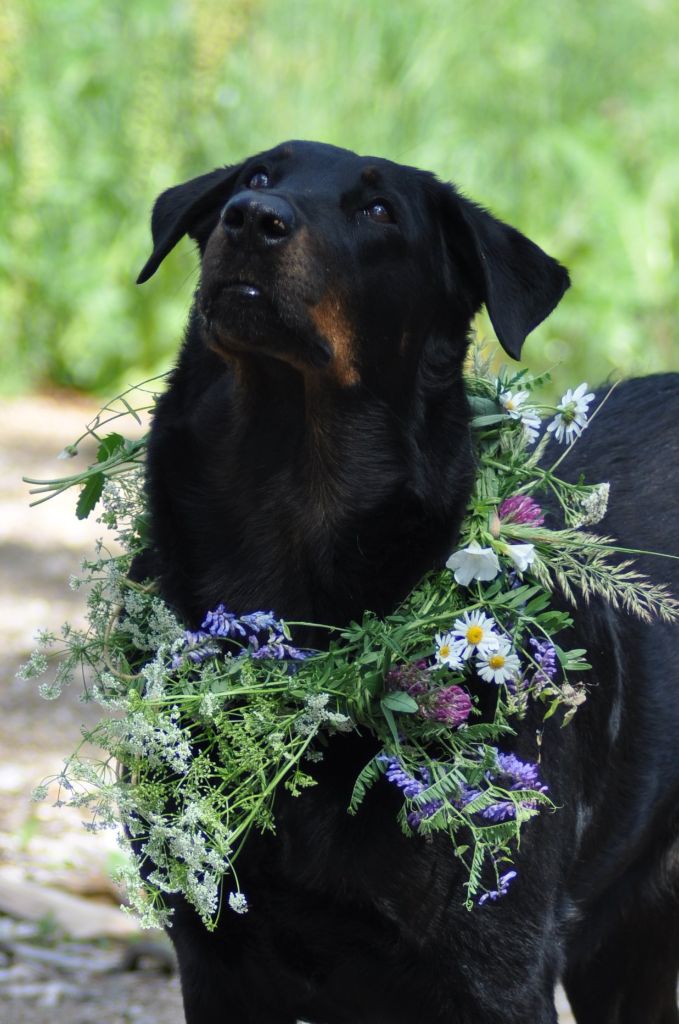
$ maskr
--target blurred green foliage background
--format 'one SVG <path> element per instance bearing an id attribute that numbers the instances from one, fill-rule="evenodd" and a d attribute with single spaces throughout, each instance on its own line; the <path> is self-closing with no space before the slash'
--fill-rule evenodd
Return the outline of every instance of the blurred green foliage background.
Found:
<path id="1" fill-rule="evenodd" d="M 133 285 L 149 249 L 148 215 L 155 194 L 171 184 L 289 138 L 314 138 L 432 169 L 518 227 L 570 267 L 575 285 L 560 308 L 527 345 L 528 363 L 538 369 L 561 361 L 559 388 L 584 378 L 593 384 L 617 369 L 627 373 L 679 367 L 679 114 L 679 2 L 673 0 L 409 0 L 67 0 L 3 0 L 0 15 L 0 385 L 5 392 L 47 384 L 106 392 L 170 365 L 197 276 L 197 259 L 185 240 L 147 286 Z"/>

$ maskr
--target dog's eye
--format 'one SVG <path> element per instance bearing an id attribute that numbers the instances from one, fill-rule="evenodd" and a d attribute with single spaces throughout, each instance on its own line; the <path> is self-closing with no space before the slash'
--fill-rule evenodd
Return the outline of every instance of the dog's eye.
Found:
<path id="1" fill-rule="evenodd" d="M 370 219 L 379 223 L 386 224 L 395 222 L 394 218 L 387 204 L 381 200 L 375 200 L 363 209 L 363 213 Z"/>
<path id="2" fill-rule="evenodd" d="M 250 189 L 263 189 L 268 187 L 270 179 L 268 173 L 264 170 L 261 169 L 254 172 L 251 176 L 247 184 Z"/>

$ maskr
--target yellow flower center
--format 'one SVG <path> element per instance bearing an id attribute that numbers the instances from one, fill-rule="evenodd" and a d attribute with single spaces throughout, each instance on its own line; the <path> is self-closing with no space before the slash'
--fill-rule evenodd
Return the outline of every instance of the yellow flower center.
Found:
<path id="1" fill-rule="evenodd" d="M 443 644 L 439 649 L 439 653 L 442 658 L 447 658 L 450 653 L 450 646 L 447 644 Z"/>
<path id="2" fill-rule="evenodd" d="M 489 666 L 493 669 L 501 669 L 505 664 L 506 659 L 503 655 L 499 654 L 495 654 L 490 657 L 488 662 Z"/>
<path id="3" fill-rule="evenodd" d="M 468 628 L 466 635 L 466 638 L 469 643 L 475 645 L 479 643 L 482 639 L 484 634 L 483 628 L 478 625 L 473 625 Z"/>

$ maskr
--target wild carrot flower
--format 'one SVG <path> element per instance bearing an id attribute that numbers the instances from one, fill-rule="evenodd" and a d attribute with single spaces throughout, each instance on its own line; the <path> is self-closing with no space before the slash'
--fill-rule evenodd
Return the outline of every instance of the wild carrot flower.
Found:
<path id="1" fill-rule="evenodd" d="M 581 499 L 580 504 L 581 511 L 574 525 L 578 526 L 590 525 L 594 525 L 600 522 L 604 517 L 607 511 L 610 489 L 610 483 L 602 483 L 593 489 Z"/>
<path id="2" fill-rule="evenodd" d="M 228 898 L 228 902 L 230 909 L 239 914 L 243 914 L 247 913 L 249 909 L 247 899 L 243 893 L 239 892 L 230 892 Z"/>

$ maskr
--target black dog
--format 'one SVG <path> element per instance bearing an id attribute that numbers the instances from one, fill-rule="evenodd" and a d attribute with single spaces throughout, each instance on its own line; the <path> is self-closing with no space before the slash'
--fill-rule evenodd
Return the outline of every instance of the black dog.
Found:
<path id="1" fill-rule="evenodd" d="M 526 335 L 552 311 L 569 284 L 566 270 L 518 232 L 501 223 L 428 173 L 324 145 L 295 141 L 171 189 L 158 198 L 152 218 L 154 252 L 139 278 L 146 281 L 185 232 L 199 243 L 203 271 L 180 359 L 154 418 L 148 465 L 153 548 L 145 571 L 160 578 L 162 593 L 192 627 L 219 601 L 237 612 L 272 608 L 285 619 L 343 624 L 367 610 L 389 612 L 428 569 L 441 566 L 453 547 L 475 474 L 461 372 L 471 318 L 484 302 L 503 347 L 517 358 Z M 517 862 L 519 875 L 505 899 L 470 912 L 464 909 L 461 871 L 447 840 L 405 839 L 396 828 L 392 789 L 382 783 L 370 793 L 365 811 L 353 819 L 345 813 L 355 773 L 372 754 L 369 738 L 337 737 L 322 764 L 317 788 L 277 803 L 277 835 L 251 838 L 238 866 L 252 909 L 245 917 L 226 912 L 212 935 L 178 898 L 173 928 L 188 1024 L 291 1024 L 298 1019 L 327 1024 L 554 1024 L 554 986 L 563 978 L 579 1024 L 678 1024 L 675 990 L 679 952 L 677 802 L 679 783 L 679 629 L 641 624 L 596 602 L 582 608 L 573 645 L 587 647 L 593 667 L 589 700 L 566 730 L 549 721 L 541 766 L 559 811 L 542 815 L 527 827 Z M 611 482 L 612 510 L 602 528 L 627 546 L 678 553 L 678 378 L 661 377 L 627 383 L 616 391 L 565 464 L 571 476 Z M 642 567 L 679 588 L 676 563 L 654 559 Z M 526 722 L 515 749 L 534 758 L 536 720 Z"/>

